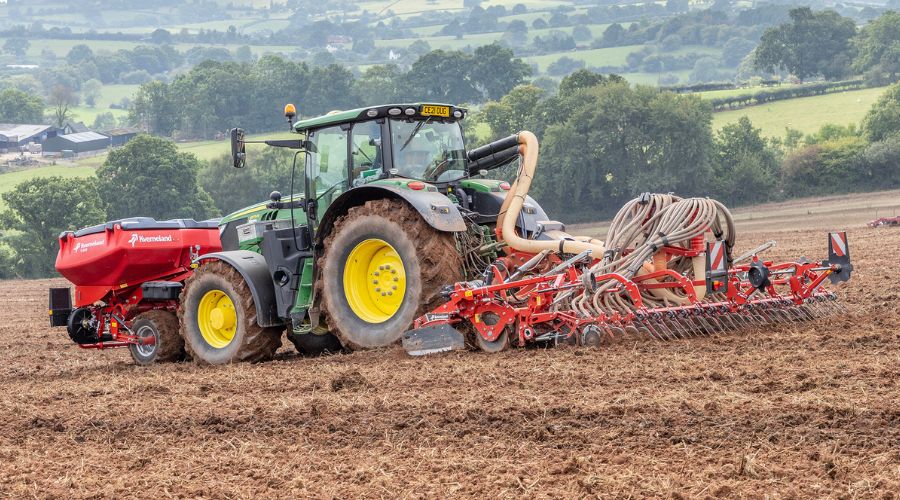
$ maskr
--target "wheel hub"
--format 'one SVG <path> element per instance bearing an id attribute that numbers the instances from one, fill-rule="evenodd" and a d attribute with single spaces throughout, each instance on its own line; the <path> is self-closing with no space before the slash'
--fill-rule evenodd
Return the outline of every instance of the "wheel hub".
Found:
<path id="1" fill-rule="evenodd" d="M 387 321 L 400 309 L 405 295 L 406 281 L 404 265 L 397 251 L 388 243 L 380 239 L 374 238 L 361 241 L 353 248 L 348 257 L 343 274 L 344 293 L 351 310 L 360 318 L 369 323 L 381 323 Z"/>
<path id="2" fill-rule="evenodd" d="M 234 304 L 230 297 L 221 290 L 211 290 L 201 298 L 198 308 L 198 325 L 203 339 L 211 346 L 215 348 L 223 348 L 230 344 L 236 332 L 236 312 Z"/>

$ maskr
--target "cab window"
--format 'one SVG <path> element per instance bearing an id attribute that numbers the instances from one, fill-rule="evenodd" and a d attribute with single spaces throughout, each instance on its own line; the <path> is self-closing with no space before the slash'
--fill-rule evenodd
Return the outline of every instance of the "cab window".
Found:
<path id="1" fill-rule="evenodd" d="M 351 130 L 351 150 L 352 176 L 353 180 L 362 179 L 374 175 L 381 171 L 383 167 L 381 124 L 376 121 L 356 123 Z"/>
<path id="2" fill-rule="evenodd" d="M 349 170 L 348 155 L 348 132 L 343 130 L 339 125 L 318 130 L 310 133 L 310 139 L 315 145 L 316 152 L 309 155 L 311 166 L 310 188 L 319 202 L 320 212 L 323 213 L 332 200 L 348 189 L 348 174 Z"/>

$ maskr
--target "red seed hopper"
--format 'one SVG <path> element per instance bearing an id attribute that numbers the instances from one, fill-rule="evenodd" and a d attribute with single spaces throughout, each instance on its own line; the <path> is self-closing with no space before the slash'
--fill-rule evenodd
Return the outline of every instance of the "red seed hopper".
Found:
<path id="1" fill-rule="evenodd" d="M 200 255 L 221 250 L 217 221 L 195 221 L 189 218 L 161 221 L 142 217 L 118 220 L 74 231 L 63 232 L 59 238 L 60 248 L 56 262 L 58 272 L 75 285 L 74 305 L 70 288 L 51 288 L 49 306 L 51 326 L 66 326 L 70 338 L 82 348 L 101 349 L 115 347 L 130 347 L 133 358 L 140 364 L 152 363 L 158 356 L 175 359 L 182 355 L 183 347 L 178 347 L 178 320 L 176 316 L 180 292 L 186 279 L 193 274 L 193 260 Z M 164 336 L 171 345 L 162 353 L 157 349 Z"/>
<path id="2" fill-rule="evenodd" d="M 66 232 L 60 235 L 60 248 L 56 262 L 57 271 L 76 286 L 74 301 L 75 307 L 87 306 L 104 299 L 108 302 L 108 295 L 120 294 L 146 282 L 160 280 L 180 281 L 187 277 L 178 276 L 190 271 L 191 260 L 199 255 L 222 250 L 216 221 L 197 222 L 191 219 L 180 219 L 165 221 L 157 221 L 151 218 L 133 218 L 114 221 L 73 232 Z"/>

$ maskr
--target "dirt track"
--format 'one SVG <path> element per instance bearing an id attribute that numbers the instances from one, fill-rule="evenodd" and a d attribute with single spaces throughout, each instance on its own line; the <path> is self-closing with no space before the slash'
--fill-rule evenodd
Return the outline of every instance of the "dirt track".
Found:
<path id="1" fill-rule="evenodd" d="M 519 495 L 545 497 L 624 496 L 721 497 L 896 497 L 900 488 L 900 335 L 896 271 L 900 230 L 863 228 L 861 218 L 849 228 L 856 273 L 837 291 L 854 312 L 810 323 L 684 341 L 624 343 L 601 350 L 573 349 L 513 351 L 497 355 L 458 353 L 426 359 L 409 359 L 399 349 L 304 360 L 286 343 L 276 362 L 208 368 L 187 364 L 136 367 L 125 350 L 81 351 L 61 331 L 46 327 L 46 289 L 52 281 L 0 282 L 0 413 L 5 425 L 0 437 L 0 496 L 74 496 L 78 497 L 167 496 L 245 497 L 264 495 L 417 497 Z M 740 250 L 772 238 L 780 241 L 772 257 L 825 257 L 825 235 L 821 230 L 799 231 L 782 222 L 765 229 L 756 217 L 751 231 L 739 234 Z"/>

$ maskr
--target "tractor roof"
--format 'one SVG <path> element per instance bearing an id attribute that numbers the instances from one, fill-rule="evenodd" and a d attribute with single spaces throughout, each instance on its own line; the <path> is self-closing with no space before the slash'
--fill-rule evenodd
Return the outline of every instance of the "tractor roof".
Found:
<path id="1" fill-rule="evenodd" d="M 467 109 L 447 104 L 423 103 L 407 103 L 405 104 L 392 104 L 360 108 L 344 111 L 333 111 L 325 115 L 298 121 L 294 125 L 294 131 L 304 131 L 339 124 L 370 120 L 377 118 L 390 116 L 405 117 L 415 117 L 419 118 L 432 117 L 454 121 L 464 119 Z"/>

